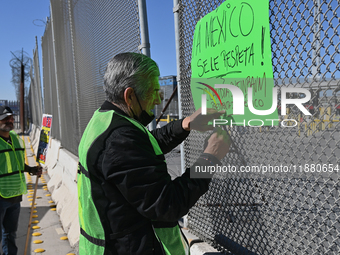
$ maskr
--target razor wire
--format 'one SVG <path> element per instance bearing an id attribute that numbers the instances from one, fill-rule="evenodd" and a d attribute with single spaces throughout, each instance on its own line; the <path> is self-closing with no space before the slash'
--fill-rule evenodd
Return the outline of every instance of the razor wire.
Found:
<path id="1" fill-rule="evenodd" d="M 340 163 L 340 127 L 339 123 L 340 59 L 339 39 L 340 31 L 340 1 L 329 0 L 286 1 L 276 0 L 270 2 L 270 26 L 273 69 L 275 87 L 289 86 L 307 88 L 313 94 L 308 108 L 313 116 L 303 116 L 298 109 L 291 107 L 286 115 L 281 116 L 281 119 L 291 119 L 291 128 L 275 127 L 226 127 L 235 144 L 222 162 L 224 166 L 233 168 L 226 174 L 222 173 L 215 174 L 210 184 L 209 190 L 188 213 L 188 226 L 193 233 L 219 250 L 234 254 L 340 254 L 340 219 L 339 174 L 336 168 Z M 212 0 L 179 0 L 180 70 L 182 116 L 188 116 L 195 110 L 190 88 L 192 40 L 196 23 L 205 15 L 218 7 L 224 1 Z M 203 150 L 204 141 L 209 134 L 192 132 L 184 144 L 185 165 L 190 168 Z M 264 169 L 268 170 L 271 166 L 273 173 L 262 174 Z M 287 172 L 275 172 L 281 168 Z"/>

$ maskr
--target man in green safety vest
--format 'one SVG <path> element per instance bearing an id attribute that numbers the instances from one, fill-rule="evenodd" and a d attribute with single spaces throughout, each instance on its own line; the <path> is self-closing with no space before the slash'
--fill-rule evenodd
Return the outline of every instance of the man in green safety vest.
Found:
<path id="1" fill-rule="evenodd" d="M 172 122 L 161 128 L 149 132 L 145 126 L 152 121 L 154 117 L 151 110 L 160 102 L 158 78 L 160 73 L 156 63 L 145 55 L 134 53 L 121 53 L 112 58 L 107 65 L 104 81 L 106 100 L 94 114 L 83 134 L 79 147 L 79 166 L 78 187 L 80 228 L 79 254 L 99 255 L 104 254 L 165 254 L 182 255 L 189 254 L 188 244 L 178 225 L 178 220 L 187 213 L 199 198 L 208 190 L 210 178 L 190 178 L 190 168 L 182 175 L 173 180 L 168 173 L 164 155 L 181 143 L 189 134 L 192 128 L 203 132 L 212 128 L 206 124 L 212 119 L 219 117 L 223 112 L 212 111 L 211 115 L 201 115 L 199 110 L 186 118 Z M 229 150 L 230 140 L 226 132 L 221 130 L 211 135 L 204 151 L 193 166 L 217 166 Z"/>
<path id="2" fill-rule="evenodd" d="M 24 141 L 13 131 L 14 125 L 14 119 L 12 110 L 6 106 L 0 106 L 0 241 L 2 244 L 3 255 L 13 255 L 17 254 L 17 247 L 15 241 L 18 224 L 20 209 L 20 203 L 22 200 L 22 194 L 27 193 L 26 182 L 24 172 L 28 172 L 40 176 L 42 172 L 42 167 L 31 167 L 25 164 L 25 148 Z"/>

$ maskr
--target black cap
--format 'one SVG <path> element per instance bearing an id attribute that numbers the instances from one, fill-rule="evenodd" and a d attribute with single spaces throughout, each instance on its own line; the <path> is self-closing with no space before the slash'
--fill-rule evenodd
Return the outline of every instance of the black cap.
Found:
<path id="1" fill-rule="evenodd" d="M 8 116 L 14 115 L 12 110 L 7 106 L 0 106 L 0 120 L 2 120 L 6 118 Z"/>

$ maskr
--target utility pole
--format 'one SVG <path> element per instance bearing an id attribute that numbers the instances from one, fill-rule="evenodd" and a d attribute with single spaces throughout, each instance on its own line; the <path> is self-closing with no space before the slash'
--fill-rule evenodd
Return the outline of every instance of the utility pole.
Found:
<path id="1" fill-rule="evenodd" d="M 25 120 L 24 103 L 24 82 L 25 72 L 24 74 L 25 67 L 21 61 L 21 65 L 20 86 L 20 119 L 21 133 L 23 134 L 25 130 Z"/>

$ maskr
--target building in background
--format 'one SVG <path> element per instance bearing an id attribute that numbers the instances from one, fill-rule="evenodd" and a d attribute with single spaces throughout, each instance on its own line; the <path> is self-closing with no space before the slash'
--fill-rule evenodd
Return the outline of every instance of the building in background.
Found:
<path id="1" fill-rule="evenodd" d="M 155 108 L 155 115 L 157 119 L 160 115 L 162 111 L 170 99 L 171 96 L 177 85 L 177 76 L 170 75 L 172 76 L 167 76 L 159 77 L 160 90 L 161 98 L 162 100 L 160 105 L 156 105 Z M 166 119 L 168 115 L 169 115 L 171 119 L 178 119 L 178 97 L 177 92 L 176 92 L 169 105 L 167 109 L 164 113 L 162 119 Z"/>
<path id="2" fill-rule="evenodd" d="M 13 112 L 14 114 L 18 115 L 19 113 L 19 109 L 20 101 L 15 101 L 5 100 L 1 100 L 0 98 L 0 106 L 9 106 Z"/>
<path id="3" fill-rule="evenodd" d="M 7 100 L 0 100 L 0 106 L 8 105 L 7 104 Z"/>

